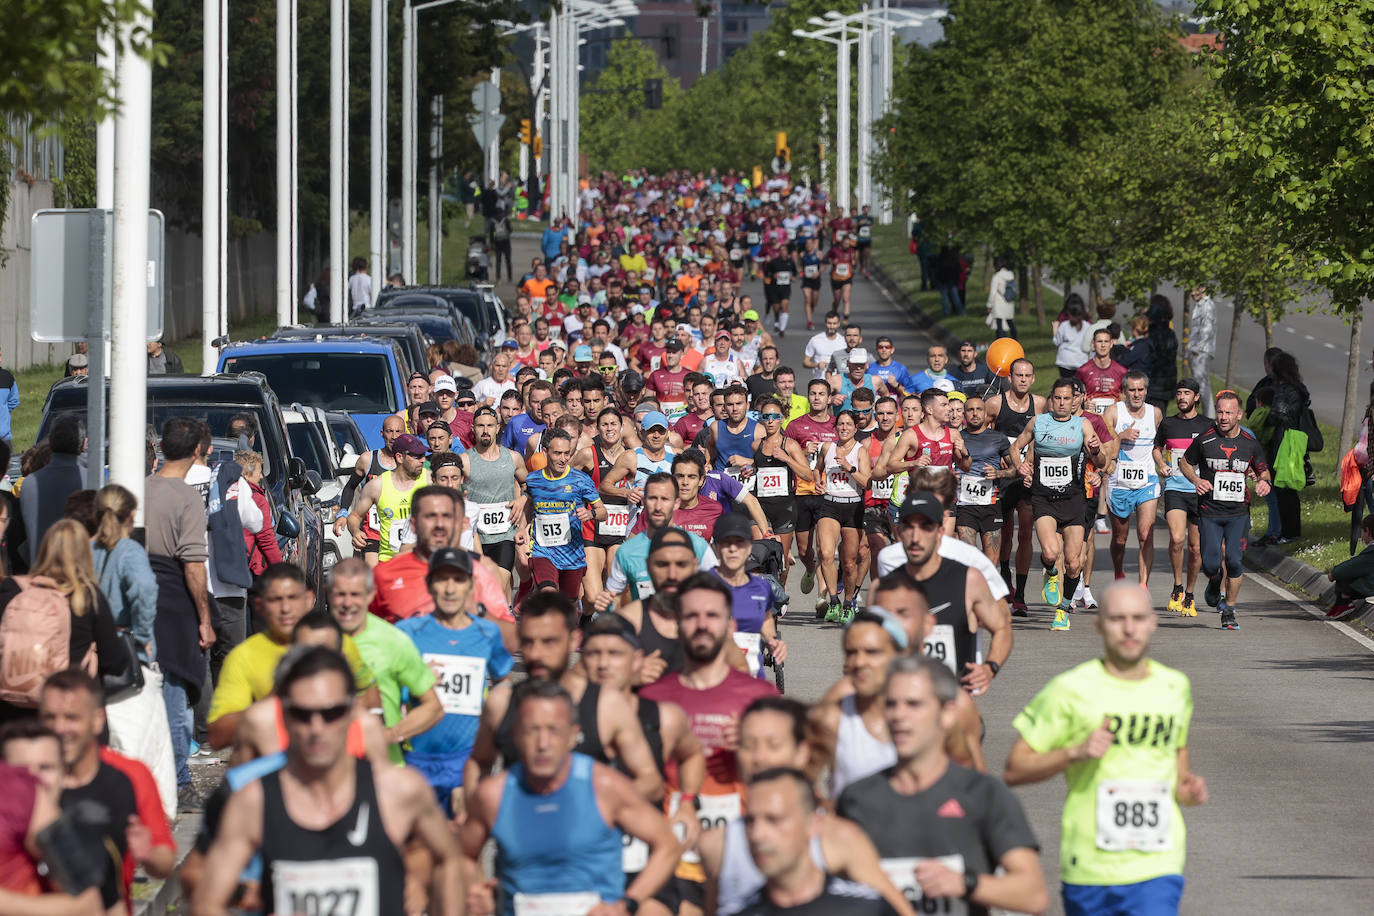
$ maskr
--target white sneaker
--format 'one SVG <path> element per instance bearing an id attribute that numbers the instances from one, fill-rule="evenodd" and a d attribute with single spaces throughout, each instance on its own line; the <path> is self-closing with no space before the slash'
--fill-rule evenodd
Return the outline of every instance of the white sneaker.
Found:
<path id="1" fill-rule="evenodd" d="M 1110 528 L 1105 517 L 1098 517 L 1095 522 L 1094 531 L 1099 534 L 1110 534 Z"/>
<path id="2" fill-rule="evenodd" d="M 1071 600 L 1074 602 L 1078 602 L 1082 600 L 1084 596 L 1084 584 L 1080 581 L 1077 586 L 1074 594 Z"/>
<path id="3" fill-rule="evenodd" d="M 1090 588 L 1085 588 L 1083 591 L 1083 607 L 1090 609 L 1097 608 L 1098 604 L 1091 592 Z"/>

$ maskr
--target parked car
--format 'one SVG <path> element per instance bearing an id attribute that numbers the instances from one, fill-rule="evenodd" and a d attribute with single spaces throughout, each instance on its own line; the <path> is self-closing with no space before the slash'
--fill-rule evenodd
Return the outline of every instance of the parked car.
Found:
<path id="1" fill-rule="evenodd" d="M 500 325 L 494 309 L 476 288 L 467 288 L 440 286 L 403 287 L 395 290 L 384 290 L 379 296 L 373 311 L 378 311 L 393 307 L 391 303 L 420 293 L 439 297 L 451 304 L 458 313 L 470 321 L 477 333 L 477 349 L 483 356 L 504 338 L 497 339 L 496 335 L 500 332 Z"/>
<path id="2" fill-rule="evenodd" d="M 482 296 L 488 307 L 488 312 L 495 322 L 496 330 L 494 339 L 497 346 L 510 336 L 510 315 L 504 303 L 491 284 L 479 284 L 474 287 Z"/>
<path id="3" fill-rule="evenodd" d="M 397 412 L 404 404 L 405 358 L 397 342 L 388 338 L 325 337 L 308 339 L 262 340 L 231 344 L 220 350 L 219 365 L 220 372 L 260 371 L 282 401 L 348 412 L 357 422 L 371 448 L 382 448 L 381 427 L 386 417 Z"/>
<path id="4" fill-rule="evenodd" d="M 345 531 L 342 536 L 334 534 L 333 523 L 339 513 L 342 493 L 359 455 L 350 448 L 342 449 L 334 439 L 324 412 L 316 408 L 296 404 L 282 409 L 285 426 L 294 454 L 304 461 L 307 469 L 323 481 L 313 498 L 317 505 L 323 527 L 323 545 L 322 568 L 326 574 L 338 561 L 353 556 L 352 537 Z"/>
<path id="5" fill-rule="evenodd" d="M 337 324 L 325 325 L 280 327 L 273 332 L 271 339 L 304 339 L 344 337 L 378 337 L 394 339 L 400 344 L 409 371 L 423 371 L 427 368 L 426 350 L 430 342 L 421 328 L 412 323 L 392 321 L 387 323 L 373 322 L 358 322 L 342 325 Z"/>
<path id="6" fill-rule="evenodd" d="M 149 376 L 147 390 L 147 421 L 151 435 L 159 435 L 164 422 L 171 417 L 190 416 L 208 423 L 212 433 L 212 463 L 232 458 L 233 452 L 245 446 L 263 456 L 264 487 L 273 511 L 273 520 L 284 558 L 304 568 L 317 595 L 322 595 L 323 522 L 311 497 L 322 486 L 322 480 L 292 451 L 278 398 L 261 373 L 204 376 Z M 46 438 L 57 418 L 71 414 L 86 419 L 88 377 L 78 376 L 60 380 L 52 386 L 45 402 L 36 441 Z M 254 432 L 242 441 L 228 433 L 232 419 L 251 419 Z"/>
<path id="7" fill-rule="evenodd" d="M 373 323 L 387 324 L 397 322 L 404 322 L 418 328 L 430 341 L 441 345 L 450 340 L 456 341 L 459 345 L 468 345 L 479 351 L 479 358 L 485 357 L 477 346 L 477 335 L 471 324 L 465 317 L 453 315 L 450 307 L 446 305 L 435 307 L 400 307 L 375 316 L 359 318 L 353 326 L 363 328 L 368 327 Z M 420 370 L 428 368 L 422 363 Z"/>

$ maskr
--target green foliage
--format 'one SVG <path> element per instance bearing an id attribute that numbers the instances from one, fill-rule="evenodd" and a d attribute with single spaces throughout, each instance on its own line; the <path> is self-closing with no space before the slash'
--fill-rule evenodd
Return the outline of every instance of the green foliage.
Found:
<path id="1" fill-rule="evenodd" d="M 1305 253 L 1299 264 L 1305 278 L 1329 288 L 1336 306 L 1353 314 L 1374 291 L 1374 241 L 1368 229 L 1374 222 L 1374 96 L 1369 81 L 1374 68 L 1374 14 L 1367 0 L 1290 0 L 1284 3 L 1202 0 L 1196 7 L 1228 40 L 1208 57 L 1209 69 L 1231 104 L 1212 117 L 1209 148 L 1214 162 L 1231 177 L 1251 210 L 1269 209 L 1281 226 L 1285 241 Z"/>
<path id="2" fill-rule="evenodd" d="M 63 132 L 64 161 L 64 177 L 54 183 L 55 207 L 87 208 L 95 206 L 96 192 L 96 132 L 94 124 L 88 122 L 78 127 L 74 127 Z"/>
<path id="3" fill-rule="evenodd" d="M 580 146 L 593 173 L 605 170 L 622 173 L 630 169 L 646 168 L 655 174 L 680 166 L 681 162 L 671 162 L 678 147 L 673 137 L 675 126 L 664 112 L 677 104 L 681 91 L 650 47 L 637 39 L 628 36 L 612 42 L 607 50 L 606 65 L 593 83 L 582 90 Z M 663 107 L 657 111 L 644 108 L 644 82 L 650 79 L 663 80 Z"/>

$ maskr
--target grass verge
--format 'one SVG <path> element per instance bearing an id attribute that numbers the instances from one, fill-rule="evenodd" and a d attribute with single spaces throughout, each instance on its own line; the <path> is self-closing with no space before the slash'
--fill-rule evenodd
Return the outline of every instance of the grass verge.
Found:
<path id="1" fill-rule="evenodd" d="M 1301 492 L 1302 537 L 1279 548 L 1303 562 L 1325 571 L 1349 556 L 1350 515 L 1345 511 L 1339 492 L 1339 460 L 1343 453 L 1337 429 L 1320 423 L 1327 448 L 1310 456 L 1317 483 Z M 968 315 L 942 318 L 938 292 L 921 290 L 919 263 L 910 253 L 904 224 L 875 227 L 873 256 L 887 274 L 926 317 L 941 325 L 956 337 L 988 342 L 992 335 L 984 322 L 987 291 L 983 284 L 984 268 L 979 250 L 974 252 L 975 262 L 967 282 Z M 1050 367 L 1050 371 L 1038 372 L 1033 392 L 1047 396 L 1054 379 L 1055 348 L 1051 342 L 1049 323 L 1038 325 L 1036 319 L 1030 290 L 1026 290 L 1016 319 L 1019 337 L 1027 357 L 1038 367 Z M 1263 499 L 1255 499 L 1252 508 L 1252 531 L 1257 537 L 1267 531 L 1269 508 Z M 1042 286 L 1043 308 L 1048 319 L 1058 314 L 1063 302 L 1062 294 Z M 914 369 L 923 365 L 921 354 L 907 354 L 907 361 Z M 1212 389 L 1218 392 L 1223 386 L 1221 377 L 1212 376 Z M 1237 389 L 1243 400 L 1250 392 Z"/>

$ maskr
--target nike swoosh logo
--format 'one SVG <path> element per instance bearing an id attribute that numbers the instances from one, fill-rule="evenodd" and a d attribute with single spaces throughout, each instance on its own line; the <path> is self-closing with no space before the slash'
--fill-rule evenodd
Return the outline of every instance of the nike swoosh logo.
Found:
<path id="1" fill-rule="evenodd" d="M 368 831 L 370 811 L 369 803 L 363 802 L 360 808 L 358 818 L 353 829 L 346 834 L 350 843 L 355 846 L 361 846 L 366 840 Z"/>
<path id="2" fill-rule="evenodd" d="M 929 611 L 932 616 L 937 615 L 944 610 L 951 606 L 951 602 L 945 602 L 937 606 L 932 606 Z"/>

